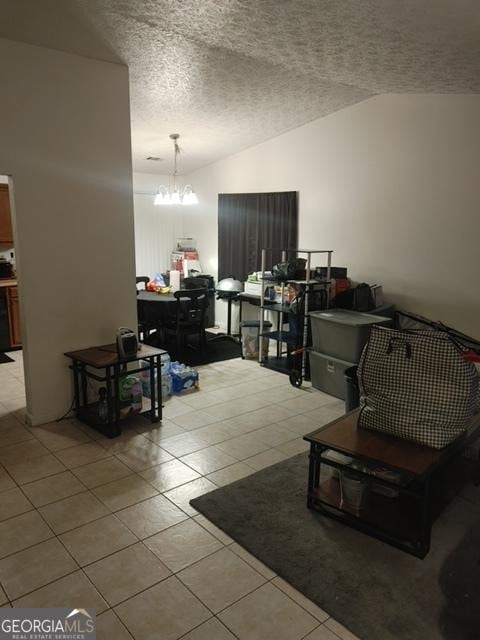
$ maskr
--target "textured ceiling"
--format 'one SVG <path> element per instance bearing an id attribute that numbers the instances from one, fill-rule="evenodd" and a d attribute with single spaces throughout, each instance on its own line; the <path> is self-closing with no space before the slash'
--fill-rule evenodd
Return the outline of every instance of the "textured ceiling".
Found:
<path id="1" fill-rule="evenodd" d="M 115 55 L 130 66 L 133 150 L 135 170 L 164 173 L 171 171 L 172 147 L 168 136 L 172 131 L 181 133 L 181 172 L 191 170 L 378 93 L 395 92 L 480 92 L 480 0 L 64 0 L 56 5 L 58 13 L 73 7 L 82 17 L 75 22 L 98 36 L 95 44 L 74 39 L 73 51 L 93 56 L 103 46 L 106 60 Z M 62 42 L 52 40 L 51 46 L 67 50 L 68 29 L 64 27 Z M 150 155 L 166 158 L 154 164 L 144 159 Z"/>

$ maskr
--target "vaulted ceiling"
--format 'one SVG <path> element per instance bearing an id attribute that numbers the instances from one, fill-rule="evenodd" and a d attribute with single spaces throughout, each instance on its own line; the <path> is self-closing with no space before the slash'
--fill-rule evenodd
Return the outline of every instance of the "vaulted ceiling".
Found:
<path id="1" fill-rule="evenodd" d="M 10 15 L 15 4 L 24 12 L 0 28 L 0 35 L 109 60 L 126 62 L 130 68 L 133 154 L 135 170 L 162 173 L 171 171 L 172 149 L 169 133 L 181 133 L 183 173 L 377 94 L 391 92 L 480 93 L 480 3 L 476 0 L 65 0 L 33 0 L 38 8 L 24 11 L 32 0 L 8 0 Z M 50 26 L 44 31 L 39 23 L 47 14 Z M 159 156 L 165 160 L 153 164 L 146 156 Z M 57 34 L 55 24 L 63 27 Z M 42 17 L 37 5 L 43 5 Z"/>

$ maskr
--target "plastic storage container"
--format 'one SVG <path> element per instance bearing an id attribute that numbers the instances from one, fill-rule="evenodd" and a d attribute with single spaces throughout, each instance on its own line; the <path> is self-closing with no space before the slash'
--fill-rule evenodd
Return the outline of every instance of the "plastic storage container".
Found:
<path id="1" fill-rule="evenodd" d="M 170 373 L 170 369 L 171 361 L 170 357 L 168 353 L 166 353 L 161 355 L 161 374 L 163 375 L 169 373 Z M 141 364 L 144 368 L 148 370 L 149 366 L 149 362 L 146 360 L 142 360 Z"/>
<path id="2" fill-rule="evenodd" d="M 260 321 L 256 320 L 252 321 L 243 321 L 240 323 L 242 350 L 242 357 L 245 359 L 258 359 L 259 355 L 259 341 Z M 263 356 L 268 357 L 269 342 L 268 338 L 263 339 Z M 264 332 L 270 330 L 272 326 L 272 323 L 264 320 L 263 325 Z"/>
<path id="3" fill-rule="evenodd" d="M 142 385 L 139 377 L 131 375 L 120 376 L 119 387 L 120 415 L 122 418 L 140 413 L 142 409 Z"/>
<path id="4" fill-rule="evenodd" d="M 162 399 L 166 399 L 168 396 L 172 395 L 172 377 L 170 373 L 161 376 L 162 392 Z"/>
<path id="5" fill-rule="evenodd" d="M 348 466 L 352 463 L 354 459 L 339 452 L 329 449 L 327 449 L 321 456 L 324 460 L 336 462 L 336 463 L 344 466 Z M 322 480 L 329 478 L 334 478 L 338 479 L 341 472 L 338 468 L 331 466 L 327 464 L 323 464 L 321 468 Z"/>
<path id="6" fill-rule="evenodd" d="M 309 349 L 310 371 L 312 386 L 317 389 L 341 399 L 345 399 L 346 394 L 345 375 L 346 370 L 354 366 L 355 363 L 344 361 L 322 353 Z"/>
<path id="7" fill-rule="evenodd" d="M 173 362 L 170 369 L 171 373 L 173 394 L 182 393 L 180 392 L 198 387 L 199 381 L 199 375 L 197 370 L 189 366 L 177 362 Z"/>
<path id="8" fill-rule="evenodd" d="M 360 312 L 341 309 L 331 309 L 323 311 L 315 311 L 310 313 L 312 332 L 313 349 L 317 352 L 354 364 L 358 363 L 364 346 L 368 340 L 372 325 L 392 326 L 392 319 Z"/>
<path id="9" fill-rule="evenodd" d="M 164 400 L 167 396 L 172 394 L 172 379 L 170 371 L 171 365 L 171 360 L 169 354 L 163 354 L 161 357 L 161 369 L 162 391 L 162 397 Z M 143 395 L 148 398 L 151 398 L 150 375 L 150 369 L 147 361 L 142 361 L 143 369 L 139 375 L 141 382 Z M 155 384 L 157 384 L 157 371 L 155 370 L 154 374 Z"/>
<path id="10" fill-rule="evenodd" d="M 357 515 L 359 514 L 364 504 L 368 486 L 367 480 L 360 479 L 345 471 L 340 472 L 340 478 L 341 500 L 340 507 Z"/>

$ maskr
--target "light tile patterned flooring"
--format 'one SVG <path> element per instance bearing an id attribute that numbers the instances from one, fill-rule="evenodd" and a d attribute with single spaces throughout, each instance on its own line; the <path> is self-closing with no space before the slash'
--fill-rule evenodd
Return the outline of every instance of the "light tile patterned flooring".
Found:
<path id="1" fill-rule="evenodd" d="M 354 636 L 247 552 L 189 505 L 190 499 L 308 449 L 301 436 L 344 412 L 342 403 L 320 392 L 293 389 L 285 376 L 260 368 L 256 362 L 233 360 L 201 367 L 201 390 L 190 395 L 171 398 L 166 403 L 162 426 L 152 425 L 140 417 L 118 438 L 109 440 L 73 419 L 30 429 L 25 424 L 22 352 L 14 352 L 15 363 L 0 364 L 0 606 L 35 606 L 96 607 L 98 618 L 97 638 L 117 640 L 233 640 L 353 640 Z"/>

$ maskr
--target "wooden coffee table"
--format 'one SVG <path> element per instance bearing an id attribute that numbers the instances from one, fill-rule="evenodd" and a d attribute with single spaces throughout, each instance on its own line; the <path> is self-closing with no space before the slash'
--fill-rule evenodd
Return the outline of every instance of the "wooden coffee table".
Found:
<path id="1" fill-rule="evenodd" d="M 382 433 L 358 427 L 359 410 L 356 410 L 303 437 L 310 445 L 307 506 L 421 558 L 429 552 L 432 524 L 442 509 L 463 485 L 468 474 L 474 473 L 476 485 L 479 480 L 480 459 L 468 465 L 460 454 L 480 436 L 480 413 L 474 417 L 467 432 L 443 449 L 439 450 L 426 447 Z M 367 498 L 359 511 L 351 507 L 342 500 L 340 481 L 333 477 L 324 478 L 326 467 L 335 468 L 341 472 L 348 468 L 348 475 L 371 486 L 372 482 L 385 488 L 394 498 L 367 490 Z M 328 449 L 353 458 L 360 463 L 364 463 L 370 470 L 355 470 L 323 457 Z M 392 482 L 372 474 L 372 468 L 382 469 L 396 473 L 400 480 Z"/>

